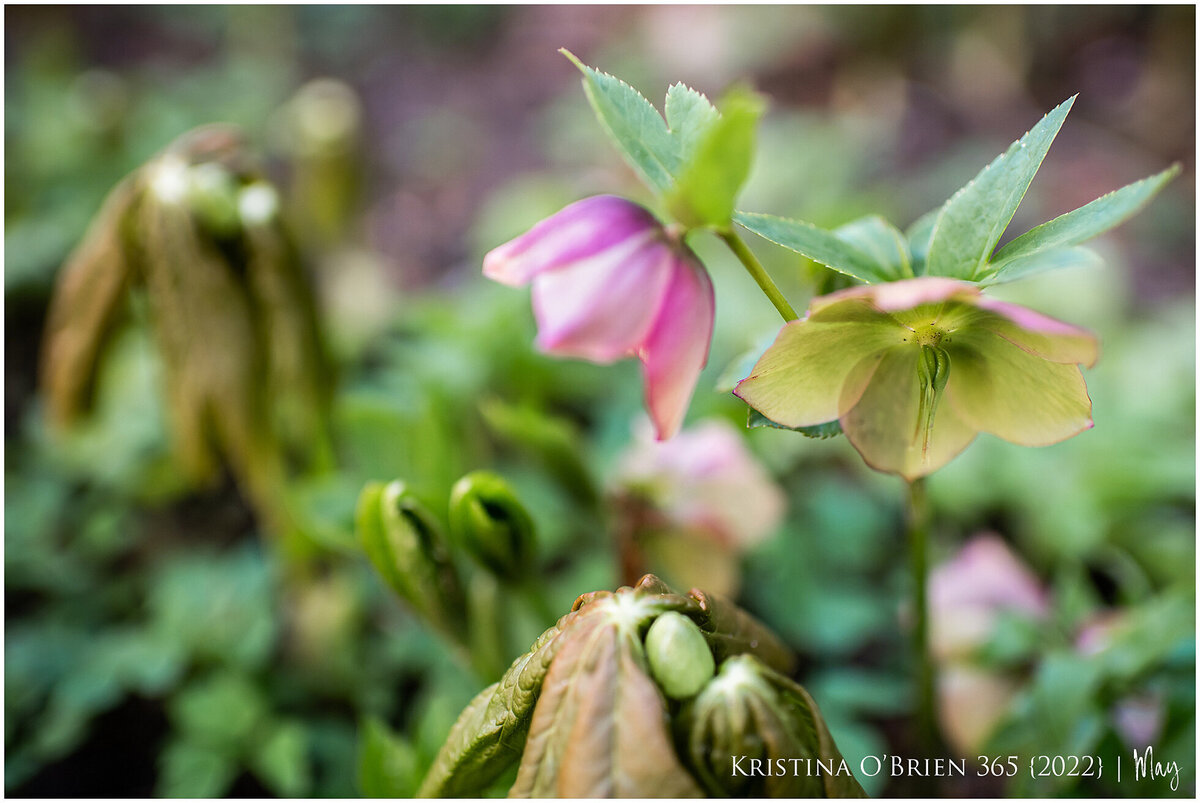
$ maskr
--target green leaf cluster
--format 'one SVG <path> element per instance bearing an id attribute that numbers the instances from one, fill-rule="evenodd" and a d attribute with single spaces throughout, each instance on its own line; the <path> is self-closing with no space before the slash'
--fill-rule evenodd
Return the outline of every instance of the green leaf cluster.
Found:
<path id="1" fill-rule="evenodd" d="M 921 217 L 904 233 L 878 216 L 866 216 L 829 231 L 800 220 L 756 213 L 736 212 L 733 219 L 749 231 L 858 281 L 869 284 L 922 276 L 941 276 L 984 284 L 1007 282 L 1047 270 L 1094 263 L 1096 256 L 1078 245 L 1122 223 L 1146 205 L 1180 170 L 1178 165 L 1113 192 L 1016 237 L 997 251 L 997 246 L 1074 102 L 1072 97 L 1054 109 L 937 209 Z"/>
<path id="2" fill-rule="evenodd" d="M 736 198 L 750 172 L 754 151 L 756 126 L 766 107 L 762 98 L 745 87 L 733 87 L 723 96 L 720 112 L 703 95 L 679 83 L 670 87 L 666 96 L 663 116 L 636 90 L 619 79 L 585 65 L 569 51 L 562 51 L 583 73 L 584 91 L 597 117 L 631 167 L 660 198 L 671 215 L 687 228 L 705 227 L 723 231 L 730 229 Z"/>

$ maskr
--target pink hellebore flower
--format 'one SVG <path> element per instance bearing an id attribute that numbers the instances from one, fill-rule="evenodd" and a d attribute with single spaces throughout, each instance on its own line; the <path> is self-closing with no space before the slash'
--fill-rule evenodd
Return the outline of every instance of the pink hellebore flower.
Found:
<path id="1" fill-rule="evenodd" d="M 484 276 L 515 287 L 532 281 L 533 310 L 538 324 L 537 347 L 547 353 L 607 364 L 626 356 L 637 356 L 643 364 L 647 404 L 660 441 L 678 432 L 700 372 L 707 360 L 716 306 L 710 278 L 692 251 L 668 233 L 647 209 L 616 196 L 595 196 L 570 205 L 534 226 L 530 231 L 491 251 L 484 259 Z"/>
<path id="2" fill-rule="evenodd" d="M 724 596 L 736 596 L 740 582 L 740 553 L 774 535 L 786 511 L 786 497 L 748 448 L 735 426 L 718 418 L 685 429 L 667 443 L 653 442 L 648 421 L 639 422 L 636 441 L 621 457 L 615 479 L 618 492 L 619 532 L 630 534 L 635 554 L 647 562 L 634 573 L 648 569 L 679 585 L 694 585 Z"/>
<path id="3" fill-rule="evenodd" d="M 716 542 L 740 551 L 762 542 L 778 528 L 786 511 L 786 497 L 763 467 L 749 451 L 735 428 L 722 419 L 712 419 L 684 431 L 668 444 L 655 443 L 640 431 L 637 441 L 621 458 L 618 473 L 619 483 L 644 495 L 676 526 L 706 535 Z"/>
<path id="4" fill-rule="evenodd" d="M 844 290 L 813 300 L 804 319 L 788 323 L 734 393 L 775 423 L 790 427 L 807 427 L 838 420 L 849 440 L 871 467 L 912 480 L 936 470 L 962 451 L 981 430 L 1021 445 L 1038 446 L 1059 442 L 1093 426 L 1091 404 L 1078 364 L 1092 366 L 1098 355 L 1097 341 L 1091 333 L 1019 306 L 985 297 L 974 284 L 941 277 L 922 277 Z"/>

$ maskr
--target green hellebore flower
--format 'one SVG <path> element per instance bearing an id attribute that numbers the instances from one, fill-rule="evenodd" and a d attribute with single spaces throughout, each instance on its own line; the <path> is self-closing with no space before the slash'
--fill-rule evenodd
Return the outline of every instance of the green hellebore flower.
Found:
<path id="1" fill-rule="evenodd" d="M 922 277 L 883 284 L 855 287 L 813 300 L 804 319 L 787 323 L 748 377 L 739 383 L 734 393 L 775 423 L 793 428 L 838 421 L 852 444 L 871 467 L 911 480 L 928 474 L 950 461 L 982 430 L 1020 445 L 1039 446 L 1059 442 L 1093 426 L 1090 399 L 1078 365 L 1092 366 L 1099 355 L 1097 341 L 1091 333 L 1013 304 L 984 297 L 974 284 L 941 277 Z"/>

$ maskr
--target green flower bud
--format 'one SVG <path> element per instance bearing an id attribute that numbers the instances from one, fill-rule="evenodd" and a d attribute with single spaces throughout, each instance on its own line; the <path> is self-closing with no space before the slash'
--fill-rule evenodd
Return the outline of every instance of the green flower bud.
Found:
<path id="1" fill-rule="evenodd" d="M 660 615 L 654 622 L 645 636 L 645 647 L 652 677 L 667 696 L 674 699 L 683 700 L 695 696 L 714 675 L 715 665 L 711 651 L 699 627 L 685 615 L 672 611 Z"/>
<path id="2" fill-rule="evenodd" d="M 395 481 L 387 485 L 372 482 L 364 488 L 359 498 L 356 514 L 356 526 L 362 547 L 378 572 L 392 589 L 435 627 L 461 642 L 465 634 L 465 599 L 457 573 L 446 551 L 444 537 L 436 521 L 401 481 Z"/>
<path id="3" fill-rule="evenodd" d="M 804 689 L 766 666 L 752 655 L 745 654 L 725 660 L 718 673 L 682 712 L 678 723 L 689 767 L 711 794 L 721 796 L 754 797 L 862 797 L 862 790 L 838 751 L 814 701 Z M 751 760 L 767 761 L 771 767 L 777 762 L 805 762 L 803 771 L 764 775 L 744 772 Z M 738 765 L 744 769 L 742 773 L 729 771 Z"/>
<path id="4" fill-rule="evenodd" d="M 456 483 L 451 493 L 449 516 L 451 532 L 457 543 L 485 568 L 500 578 L 509 581 L 521 581 L 527 577 L 535 559 L 536 541 L 533 521 L 504 479 L 490 472 L 477 471 L 466 475 Z"/>

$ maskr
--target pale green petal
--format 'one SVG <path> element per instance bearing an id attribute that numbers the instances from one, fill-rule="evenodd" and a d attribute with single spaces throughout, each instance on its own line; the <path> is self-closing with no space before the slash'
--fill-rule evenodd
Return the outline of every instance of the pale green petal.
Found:
<path id="1" fill-rule="evenodd" d="M 844 409 L 839 406 L 847 380 L 853 368 L 866 357 L 901 342 L 907 331 L 882 317 L 886 323 L 815 323 L 808 321 L 797 321 L 785 324 L 775 342 L 758 361 L 749 377 L 741 381 L 734 393 L 772 421 L 789 427 L 812 426 L 839 418 Z M 863 377 L 860 384 L 848 394 L 856 397 L 868 377 Z"/>
<path id="2" fill-rule="evenodd" d="M 927 446 L 924 432 L 918 429 L 919 391 L 918 362 L 921 350 L 911 346 L 893 347 L 882 355 L 868 357 L 853 373 L 869 375 L 869 381 L 857 402 L 841 419 L 841 424 L 848 438 L 868 464 L 878 470 L 898 474 L 909 480 L 926 475 L 946 464 L 972 441 L 977 430 L 958 415 L 956 410 L 942 400 L 937 406 Z M 952 360 L 950 374 L 952 382 L 955 368 Z"/>
<path id="3" fill-rule="evenodd" d="M 998 335 L 978 332 L 972 334 L 969 345 L 956 342 L 947 347 L 951 362 L 946 401 L 962 418 L 981 430 L 1021 445 L 1040 446 L 1059 442 L 1092 427 L 1091 403 L 1081 372 L 1076 365 L 1050 362 L 1020 348 Z"/>
<path id="4" fill-rule="evenodd" d="M 963 325 L 972 329 L 995 334 L 1033 355 L 1052 362 L 1081 364 L 1090 367 L 1096 363 L 1099 350 L 1097 339 L 1091 332 L 1017 305 L 991 299 L 983 298 Z M 968 339 L 967 344 L 973 345 Z"/>

